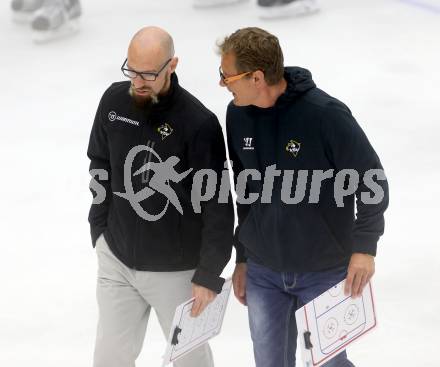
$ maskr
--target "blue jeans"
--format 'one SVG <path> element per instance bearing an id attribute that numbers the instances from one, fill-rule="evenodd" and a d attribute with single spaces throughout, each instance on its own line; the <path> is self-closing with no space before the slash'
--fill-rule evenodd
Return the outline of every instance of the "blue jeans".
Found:
<path id="1" fill-rule="evenodd" d="M 250 328 L 253 344 L 256 367 L 295 367 L 295 360 L 297 333 L 295 311 L 333 286 L 346 278 L 347 268 L 342 267 L 327 271 L 302 273 L 280 272 L 273 271 L 248 259 L 246 291 Z M 327 367 L 355 367 L 347 358 L 346 351 L 338 355 L 323 365 Z"/>

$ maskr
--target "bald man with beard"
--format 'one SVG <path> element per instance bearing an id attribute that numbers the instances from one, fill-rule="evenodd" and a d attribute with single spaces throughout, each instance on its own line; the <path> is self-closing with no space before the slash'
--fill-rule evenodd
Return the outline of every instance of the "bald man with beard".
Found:
<path id="1" fill-rule="evenodd" d="M 146 27 L 135 34 L 129 46 L 127 60 L 125 65 L 127 71 L 123 72 L 132 80 L 129 92 L 139 106 L 150 106 L 158 103 L 160 96 L 166 95 L 170 88 L 171 82 L 171 74 L 175 71 L 178 62 L 178 58 L 174 56 L 174 48 L 173 41 L 169 34 L 161 29 L 156 27 Z M 163 65 L 160 65 L 159 72 L 163 71 L 162 76 L 158 78 L 155 82 L 147 81 L 140 77 L 133 78 L 128 70 L 157 70 L 158 65 L 163 61 Z"/>
<path id="2" fill-rule="evenodd" d="M 128 81 L 113 83 L 103 95 L 96 114 L 89 141 L 88 156 L 91 160 L 90 171 L 94 181 L 105 193 L 104 200 L 94 200 L 89 213 L 92 242 L 98 257 L 97 295 L 99 315 L 93 367 L 133 367 L 142 347 L 151 308 L 155 310 L 164 335 L 168 337 L 176 307 L 191 297 L 195 297 L 191 316 L 198 316 L 222 289 L 224 281 L 221 274 L 231 255 L 234 218 L 232 202 L 220 204 L 216 194 L 211 200 L 202 203 L 201 213 L 194 212 L 191 201 L 191 189 L 195 172 L 201 169 L 213 169 L 220 180 L 226 157 L 224 139 L 220 125 L 215 115 L 193 96 L 179 85 L 175 71 L 178 63 L 171 35 L 158 27 L 145 27 L 135 34 L 129 45 L 127 57 L 121 69 Z M 150 168 L 170 159 L 177 163 L 174 168 L 178 174 L 192 171 L 180 180 L 169 183 L 169 189 L 175 192 L 181 207 L 177 208 L 165 194 L 154 190 Z M 140 147 L 132 162 L 130 178 L 135 194 L 147 188 L 151 193 L 141 199 L 136 208 L 154 216 L 163 213 L 158 220 L 145 219 L 136 212 L 125 192 L 124 167 L 131 151 Z M 209 344 L 204 345 L 173 363 L 175 367 L 210 367 L 214 365 Z M 97 190 L 91 190 L 97 199 Z"/>

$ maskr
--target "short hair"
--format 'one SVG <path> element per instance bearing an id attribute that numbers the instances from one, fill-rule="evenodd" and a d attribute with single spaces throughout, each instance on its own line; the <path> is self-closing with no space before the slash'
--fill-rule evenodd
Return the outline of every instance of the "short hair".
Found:
<path id="1" fill-rule="evenodd" d="M 238 72 L 243 72 L 260 70 L 264 72 L 265 79 L 268 85 L 273 85 L 282 80 L 284 73 L 284 60 L 282 51 L 277 37 L 260 28 L 254 27 L 250 27 L 237 30 L 229 36 L 225 37 L 223 41 L 217 43 L 221 55 L 232 53 L 236 56 L 236 67 Z"/>

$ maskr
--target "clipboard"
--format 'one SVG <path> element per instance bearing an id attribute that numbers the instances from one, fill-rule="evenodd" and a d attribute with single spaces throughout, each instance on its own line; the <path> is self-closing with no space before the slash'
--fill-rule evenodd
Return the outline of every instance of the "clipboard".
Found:
<path id="1" fill-rule="evenodd" d="M 377 321 L 373 294 L 371 282 L 367 283 L 360 297 L 355 299 L 344 295 L 345 280 L 339 283 L 299 309 L 295 313 L 303 363 L 305 367 L 319 367 L 346 349 L 348 345 L 354 342 L 372 330 L 377 326 Z"/>
<path id="2" fill-rule="evenodd" d="M 166 351 L 163 360 L 163 367 L 171 363 L 192 351 L 220 333 L 230 294 L 232 287 L 232 279 L 228 278 L 224 284 L 221 292 L 205 309 L 197 318 L 190 317 L 190 313 L 195 299 L 193 298 L 183 303 L 177 307 L 168 339 Z"/>

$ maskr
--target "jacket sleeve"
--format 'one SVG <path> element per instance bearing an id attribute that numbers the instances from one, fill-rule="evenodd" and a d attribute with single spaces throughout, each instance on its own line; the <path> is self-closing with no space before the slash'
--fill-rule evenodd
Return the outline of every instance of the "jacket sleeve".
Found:
<path id="1" fill-rule="evenodd" d="M 103 106 L 105 93 L 101 100 L 96 113 L 90 136 L 87 154 L 90 160 L 89 172 L 92 177 L 90 188 L 95 201 L 97 198 L 98 193 L 95 188 L 98 188 L 104 196 L 104 200 L 98 203 L 92 203 L 89 213 L 88 218 L 90 225 L 92 244 L 95 248 L 97 238 L 103 233 L 107 226 L 107 219 L 111 198 L 111 190 L 110 183 L 111 171 L 109 159 L 109 154 L 107 134 L 103 116 Z"/>
<path id="2" fill-rule="evenodd" d="M 383 192 L 383 199 L 376 203 L 364 203 L 361 199 L 361 193 L 368 193 L 373 194 L 372 190 L 367 185 L 364 179 L 366 172 L 372 169 L 384 171 L 380 160 L 367 138 L 365 134 L 352 115 L 348 108 L 333 108 L 327 112 L 325 118 L 326 122 L 322 127 L 322 131 L 325 135 L 325 139 L 327 143 L 326 149 L 330 159 L 333 163 L 337 172 L 344 169 L 353 169 L 359 174 L 359 183 L 355 193 L 356 201 L 356 216 L 354 226 L 352 232 L 353 246 L 352 253 L 365 253 L 375 256 L 377 249 L 377 243 L 380 237 L 384 232 L 384 213 L 388 206 L 389 198 L 388 183 L 385 177 L 382 179 L 376 178 L 375 182 L 379 185 Z"/>
<path id="3" fill-rule="evenodd" d="M 237 199 L 236 204 L 237 210 L 238 224 L 235 230 L 233 240 L 233 245 L 235 249 L 236 253 L 236 263 L 245 263 L 247 260 L 245 254 L 245 249 L 243 244 L 239 240 L 239 236 L 240 230 L 246 218 L 249 213 L 251 206 L 248 204 L 240 204 Z M 238 174 L 244 169 L 242 164 L 236 152 L 231 135 L 231 129 L 229 128 L 230 112 L 229 107 L 226 119 L 227 131 L 227 141 L 229 157 L 230 158 L 233 171 L 234 184 L 234 188 L 236 187 Z M 246 187 L 246 196 L 248 192 Z"/>
<path id="4" fill-rule="evenodd" d="M 192 282 L 210 289 L 218 293 L 221 292 L 224 281 L 220 276 L 224 268 L 230 259 L 232 248 L 232 240 L 234 220 L 234 214 L 231 195 L 229 190 L 227 203 L 218 203 L 220 184 L 226 158 L 225 144 L 221 127 L 215 115 L 211 115 L 209 119 L 200 128 L 189 147 L 189 164 L 194 172 L 201 169 L 210 169 L 215 171 L 217 175 L 216 191 L 214 197 L 207 201 L 201 202 L 202 230 L 202 243 L 200 253 L 200 260 L 195 273 L 193 277 Z"/>

